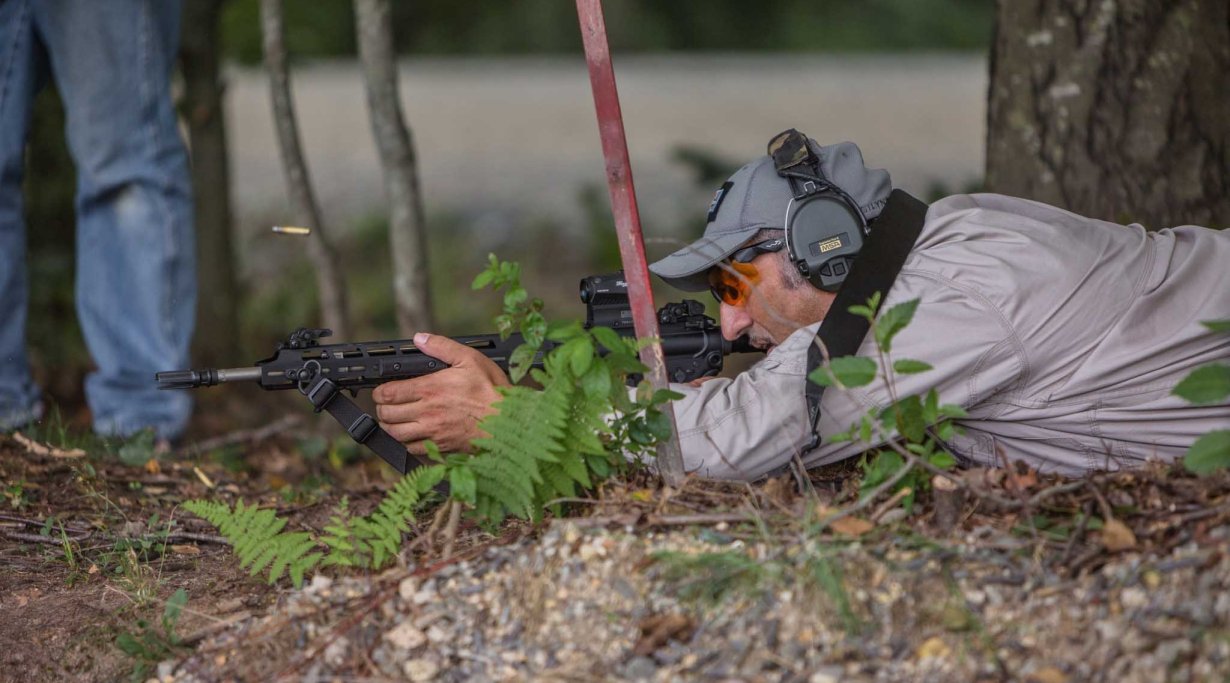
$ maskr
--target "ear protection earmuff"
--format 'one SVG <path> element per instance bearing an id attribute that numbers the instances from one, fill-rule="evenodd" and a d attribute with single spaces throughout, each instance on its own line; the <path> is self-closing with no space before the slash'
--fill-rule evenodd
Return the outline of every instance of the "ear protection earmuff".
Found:
<path id="1" fill-rule="evenodd" d="M 844 191 L 822 175 L 818 157 L 808 144 L 807 137 L 793 128 L 776 135 L 768 144 L 768 154 L 772 157 L 777 173 L 790 182 L 793 196 L 787 207 L 784 229 L 789 258 L 801 275 L 817 288 L 830 292 L 838 290 L 846 278 L 854 259 L 862 248 L 867 231 L 867 223 L 854 200 Z"/>

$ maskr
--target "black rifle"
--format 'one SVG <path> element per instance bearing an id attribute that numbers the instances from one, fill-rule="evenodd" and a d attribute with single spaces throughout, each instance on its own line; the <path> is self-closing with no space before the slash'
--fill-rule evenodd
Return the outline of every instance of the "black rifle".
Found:
<path id="1" fill-rule="evenodd" d="M 298 389 L 309 401 L 316 412 L 328 411 L 355 441 L 368 447 L 401 473 L 409 471 L 409 452 L 339 390 L 348 388 L 354 396 L 359 389 L 371 388 L 388 381 L 417 377 L 444 369 L 448 365 L 419 351 L 411 340 L 340 343 L 321 345 L 319 339 L 330 336 L 332 330 L 300 328 L 279 344 L 273 356 L 246 368 L 182 370 L 160 372 L 155 375 L 159 389 L 187 389 L 233 382 L 256 381 L 266 390 Z M 722 369 L 724 354 L 755 351 L 744 337 L 732 342 L 723 339 L 718 324 L 704 313 L 703 305 L 694 299 L 665 305 L 658 310 L 659 333 L 670 381 L 683 382 L 717 374 Z M 635 336 L 627 293 L 627 285 L 621 273 L 591 276 L 580 281 L 580 298 L 587 307 L 585 328 L 608 327 L 624 336 Z M 452 338 L 456 341 L 479 351 L 507 372 L 511 352 L 524 341 L 519 333 L 504 338 L 490 334 Z M 545 341 L 541 353 L 547 353 L 556 343 Z"/>

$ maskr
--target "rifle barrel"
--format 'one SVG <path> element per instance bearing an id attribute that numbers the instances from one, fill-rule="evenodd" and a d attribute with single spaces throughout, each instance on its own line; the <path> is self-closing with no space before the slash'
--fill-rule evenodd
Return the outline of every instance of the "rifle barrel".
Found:
<path id="1" fill-rule="evenodd" d="M 183 370 L 159 372 L 155 374 L 159 389 L 185 389 L 209 386 L 224 383 L 243 381 L 259 381 L 261 377 L 261 367 L 247 367 L 243 368 Z"/>

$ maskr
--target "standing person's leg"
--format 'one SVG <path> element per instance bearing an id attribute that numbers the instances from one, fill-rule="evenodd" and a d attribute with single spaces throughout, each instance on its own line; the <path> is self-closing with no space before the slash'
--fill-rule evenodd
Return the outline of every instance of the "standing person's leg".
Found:
<path id="1" fill-rule="evenodd" d="M 34 95 L 39 86 L 42 54 L 32 25 L 33 0 L 0 0 L 0 430 L 7 430 L 39 417 L 41 413 L 38 391 L 31 378 L 26 349 L 26 323 L 28 300 L 27 251 L 22 196 L 25 145 Z"/>
<path id="2" fill-rule="evenodd" d="M 191 409 L 187 392 L 158 392 L 153 373 L 187 366 L 195 303 L 195 246 L 192 225 L 191 187 L 185 147 L 179 133 L 168 84 L 178 49 L 180 2 L 173 0 L 39 0 L 34 20 L 50 55 L 51 69 L 65 104 L 69 145 L 78 169 L 77 306 L 81 327 L 98 369 L 87 378 L 86 393 L 97 433 L 124 435 L 152 426 L 161 437 L 174 438 L 183 431 Z"/>

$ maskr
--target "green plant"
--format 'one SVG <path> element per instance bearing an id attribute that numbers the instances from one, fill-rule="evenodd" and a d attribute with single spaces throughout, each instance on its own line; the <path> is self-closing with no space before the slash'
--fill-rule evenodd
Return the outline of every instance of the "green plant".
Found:
<path id="1" fill-rule="evenodd" d="M 29 502 L 29 497 L 24 487 L 28 484 L 24 479 L 19 481 L 8 484 L 4 489 L 3 493 L 5 498 L 8 499 L 10 508 L 17 510 L 24 508 Z"/>
<path id="2" fill-rule="evenodd" d="M 304 573 L 320 561 L 321 553 L 312 552 L 316 547 L 316 543 L 307 532 L 281 533 L 287 520 L 277 518 L 274 511 L 246 505 L 240 499 L 233 510 L 223 503 L 196 500 L 185 502 L 182 507 L 212 523 L 232 545 L 234 552 L 239 558 L 241 567 L 249 569 L 253 576 L 270 566 L 269 583 L 275 583 L 287 570 L 295 586 L 301 585 Z"/>
<path id="3" fill-rule="evenodd" d="M 135 633 L 124 631 L 116 637 L 116 646 L 135 661 L 130 680 L 137 681 L 145 680 L 151 668 L 159 662 L 172 656 L 184 648 L 175 630 L 181 613 L 188 600 L 187 592 L 179 587 L 167 601 L 157 628 L 143 620 L 137 620 L 136 625 L 137 629 Z"/>
<path id="4" fill-rule="evenodd" d="M 883 434 L 895 434 L 895 442 L 908 453 L 940 470 L 955 466 L 955 459 L 942 445 L 955 434 L 957 428 L 951 420 L 967 416 L 965 411 L 957 405 L 940 404 L 937 390 L 931 389 L 923 396 L 914 395 L 899 397 L 894 380 L 895 375 L 916 374 L 932 369 L 929 364 L 917 360 L 892 358 L 892 341 L 911 321 L 920 300 L 915 299 L 894 306 L 877 315 L 882 296 L 877 292 L 863 305 L 851 306 L 849 311 L 869 321 L 877 350 L 877 359 L 855 356 L 833 358 L 809 374 L 809 380 L 822 385 L 845 388 L 867 386 L 880 377 L 891 400 L 884 408 L 868 410 L 848 431 L 830 437 L 831 442 L 859 440 L 866 443 L 876 443 Z M 884 450 L 873 454 L 865 454 L 860 463 L 864 473 L 860 491 L 865 496 L 890 479 L 903 467 L 909 466 L 906 455 L 894 450 Z M 917 492 L 928 485 L 929 479 L 924 471 L 912 471 L 898 481 L 894 489 L 911 488 L 901 503 L 910 512 Z"/>
<path id="5" fill-rule="evenodd" d="M 1230 401 L 1230 364 L 1220 363 L 1210 363 L 1193 371 L 1176 386 L 1173 393 L 1196 405 L 1209 405 Z M 1214 430 L 1200 437 L 1190 448 L 1184 456 L 1184 465 L 1191 471 L 1201 476 L 1230 466 L 1230 430 Z M 1230 332 L 1230 320 L 1208 321 L 1201 323 L 1214 332 Z"/>
<path id="6" fill-rule="evenodd" d="M 732 550 L 700 553 L 665 551 L 655 552 L 650 558 L 661 568 L 661 576 L 682 599 L 716 605 L 731 595 L 738 594 L 755 597 L 768 590 L 771 583 L 781 578 L 781 568 L 775 563 L 758 561 L 749 557 L 745 552 Z"/>
<path id="7" fill-rule="evenodd" d="M 376 569 L 383 567 L 397 553 L 403 533 L 409 531 L 408 522 L 414 519 L 414 511 L 428 492 L 444 479 L 444 468 L 434 466 L 414 471 L 405 477 L 387 494 L 374 512 L 366 517 L 350 517 L 347 513 L 348 506 L 344 498 L 330 525 L 325 527 L 326 535 L 320 540 L 332 550 L 323 560 L 322 565 L 352 566 Z"/>
<path id="8" fill-rule="evenodd" d="M 121 445 L 118 450 L 119 459 L 125 464 L 132 466 L 140 466 L 157 457 L 156 446 L 156 435 L 152 429 L 145 429 L 132 436 Z"/>
<path id="9" fill-rule="evenodd" d="M 799 539 L 784 543 L 762 526 L 760 530 L 764 547 L 753 554 L 745 548 L 702 552 L 660 551 L 650 554 L 658 576 L 680 599 L 712 607 L 732 598 L 755 600 L 785 588 L 814 603 L 816 609 L 833 609 L 847 633 L 857 634 L 867 627 L 858 614 L 848 592 L 842 564 L 829 545 L 824 544 L 817 536 L 824 528 L 804 521 Z M 810 514 L 803 519 L 815 519 Z"/>
<path id="10" fill-rule="evenodd" d="M 643 456 L 660 440 L 670 436 L 670 423 L 656 407 L 679 395 L 665 390 L 655 391 L 644 381 L 632 397 L 624 386 L 627 375 L 646 372 L 636 355 L 640 344 L 603 327 L 586 329 L 578 322 L 548 323 L 542 315 L 542 300 L 530 297 L 521 285 L 519 264 L 500 261 L 490 254 L 488 267 L 475 278 L 473 288 L 490 285 L 497 290 L 504 289 L 504 311 L 494 322 L 503 337 L 518 329 L 526 341 L 510 355 L 510 375 L 515 383 L 528 374 L 543 389 L 515 386 L 499 389 L 503 397 L 497 411 L 479 424 L 491 436 L 474 440 L 477 454 L 442 457 L 432 449 L 433 457 L 446 464 L 453 497 L 473 506 L 475 516 L 486 523 L 499 523 L 507 514 L 537 519 L 545 505 L 556 498 L 575 496 L 578 486 L 588 488 L 628 463 L 627 458 Z M 549 339 L 557 345 L 543 355 L 543 343 Z M 541 368 L 533 367 L 541 357 Z"/>
<path id="11" fill-rule="evenodd" d="M 246 505 L 241 499 L 233 508 L 223 503 L 197 500 L 184 502 L 184 508 L 210 522 L 231 544 L 241 564 L 253 577 L 268 567 L 268 583 L 275 583 L 285 572 L 296 587 L 300 586 L 307 571 L 317 566 L 347 566 L 380 569 L 395 555 L 415 508 L 426 493 L 443 479 L 445 467 L 436 465 L 412 471 L 388 492 L 376 511 L 365 517 L 352 517 L 345 500 L 339 505 L 324 534 L 317 540 L 308 532 L 283 532 L 287 520 L 278 518 L 273 510 Z M 328 548 L 327 552 L 320 552 L 320 544 Z"/>
<path id="12" fill-rule="evenodd" d="M 839 564 L 817 550 L 808 554 L 805 561 L 807 573 L 805 577 L 822 591 L 835 606 L 847 633 L 858 633 L 865 627 L 854 610 L 845 586 L 844 573 Z"/>

